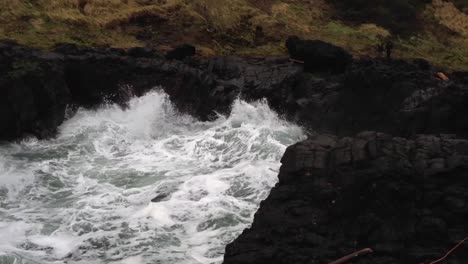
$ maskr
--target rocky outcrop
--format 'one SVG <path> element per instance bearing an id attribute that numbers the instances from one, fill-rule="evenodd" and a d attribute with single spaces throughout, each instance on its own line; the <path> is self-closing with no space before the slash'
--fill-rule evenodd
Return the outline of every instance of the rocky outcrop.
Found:
<path id="1" fill-rule="evenodd" d="M 196 48 L 193 46 L 189 44 L 182 44 L 167 52 L 165 56 L 166 59 L 173 60 L 184 60 L 185 58 L 194 56 L 196 53 Z"/>
<path id="2" fill-rule="evenodd" d="M 66 106 L 70 101 L 70 93 L 64 79 L 60 77 L 64 75 L 63 61 L 59 57 L 52 54 L 45 55 L 33 50 L 24 48 L 13 43 L 0 43 L 0 90 L 1 94 L 0 99 L 0 140 L 5 139 L 14 139 L 26 134 L 32 134 L 41 137 L 45 137 L 53 135 L 56 129 L 64 119 Z"/>
<path id="3" fill-rule="evenodd" d="M 2 94 L 0 101 L 0 140 L 12 140 L 30 134 L 40 138 L 53 136 L 58 126 L 63 122 L 67 105 L 71 106 L 95 107 L 106 102 L 115 102 L 124 106 L 130 97 L 142 95 L 150 89 L 159 86 L 166 92 L 181 111 L 189 113 L 203 120 L 209 119 L 215 116 L 215 112 L 227 113 L 232 102 L 237 94 L 227 92 L 230 88 L 226 88 L 208 72 L 180 61 L 168 61 L 155 54 L 151 54 L 147 50 L 133 49 L 127 51 L 116 49 L 100 49 L 82 48 L 71 45 L 59 45 L 54 52 L 44 52 L 21 46 L 11 42 L 1 42 L 0 47 L 0 90 Z M 224 91 L 223 97 L 213 96 L 219 90 Z M 202 64 L 197 62 L 197 66 Z"/>
<path id="4" fill-rule="evenodd" d="M 468 171 L 468 141 L 464 139 L 468 136 L 468 123 L 464 116 L 468 111 L 468 89 L 465 73 L 458 72 L 450 75 L 450 81 L 444 81 L 436 77 L 436 69 L 423 60 L 413 61 L 374 59 L 354 62 L 344 74 L 311 74 L 298 70 L 261 92 L 274 108 L 292 120 L 321 133 L 332 134 L 336 136 L 316 136 L 289 148 L 284 155 L 278 183 L 269 196 L 261 205 L 252 226 L 226 248 L 225 264 L 268 263 L 327 263 L 364 248 L 371 247 L 375 252 L 357 259 L 353 263 L 426 263 L 443 255 L 455 244 L 468 235 L 468 229 L 464 222 L 468 213 L 467 197 L 468 181 L 464 176 Z M 463 263 L 468 258 L 466 246 L 450 257 L 449 263 Z M 258 87 L 245 85 L 244 92 L 248 98 L 259 98 Z M 380 131 L 359 133 L 368 130 Z"/>
<path id="5" fill-rule="evenodd" d="M 184 61 L 168 60 L 143 48 L 137 48 L 126 51 L 117 49 L 99 49 L 78 47 L 73 45 L 58 45 L 54 52 L 45 52 L 32 49 L 9 42 L 2 42 L 0 49 L 1 72 L 0 87 L 3 95 L 0 132 L 0 140 L 11 140 L 30 134 L 43 138 L 54 135 L 56 129 L 63 121 L 67 104 L 72 109 L 77 106 L 92 108 L 106 102 L 120 103 L 123 107 L 130 97 L 142 95 L 150 89 L 157 87 L 164 90 L 180 111 L 190 114 L 202 120 L 208 120 L 216 117 L 218 113 L 227 114 L 233 101 L 246 89 L 255 89 L 256 98 L 265 91 L 273 89 L 282 83 L 286 78 L 299 72 L 300 67 L 292 64 L 283 59 L 273 59 L 257 61 L 249 61 L 232 58 L 217 58 L 208 60 L 188 59 Z"/>
<path id="6" fill-rule="evenodd" d="M 467 111 L 468 100 L 466 78 L 466 73 L 454 73 L 450 81 L 442 81 L 435 76 L 436 70 L 423 60 L 411 61 L 377 59 L 357 61 L 347 67 L 346 72 L 339 74 L 304 72 L 303 66 L 290 62 L 288 58 L 245 59 L 224 57 L 207 59 L 188 58 L 183 61 L 169 60 L 144 48 L 137 48 L 128 50 L 80 48 L 72 45 L 62 45 L 57 47 L 54 53 L 39 52 L 10 43 L 0 45 L 0 60 L 8 62 L 2 64 L 2 72 L 15 72 L 22 59 L 38 62 L 39 68 L 30 69 L 30 74 L 41 74 L 46 77 L 28 84 L 26 75 L 19 76 L 13 84 L 9 73 L 2 77 L 1 88 L 7 94 L 17 91 L 16 85 L 22 82 L 32 91 L 40 91 L 36 87 L 42 83 L 57 93 L 50 95 L 58 98 L 48 99 L 46 108 L 39 107 L 45 114 L 29 114 L 27 118 L 10 120 L 12 116 L 21 115 L 15 108 L 29 101 L 20 102 L 10 96 L 3 108 L 3 126 L 1 130 L 1 139 L 18 137 L 26 133 L 51 135 L 55 128 L 62 120 L 65 104 L 88 107 L 93 107 L 107 101 L 123 104 L 132 96 L 138 96 L 159 85 L 166 92 L 180 111 L 191 114 L 202 120 L 212 119 L 219 113 L 228 114 L 233 100 L 239 97 L 245 100 L 267 99 L 271 107 L 290 120 L 301 124 L 311 130 L 339 135 L 352 135 L 363 130 L 374 130 L 401 136 L 410 136 L 419 133 L 454 133 L 467 137 L 468 119 L 462 117 Z"/>
<path id="7" fill-rule="evenodd" d="M 124 104 L 131 96 L 140 96 L 152 88 L 159 87 L 165 91 L 180 110 L 191 114 L 202 120 L 211 119 L 215 114 L 215 110 L 222 113 L 227 113 L 230 103 L 221 102 L 226 98 L 210 96 L 217 87 L 216 80 L 205 71 L 198 69 L 183 62 L 166 60 L 156 56 L 151 57 L 131 56 L 127 54 L 119 55 L 113 50 L 94 50 L 81 52 L 77 55 L 73 54 L 63 53 L 65 64 L 65 78 L 72 96 L 72 103 L 76 105 L 90 107 L 98 105 L 105 99 L 109 101 Z"/>
<path id="8" fill-rule="evenodd" d="M 226 248 L 224 264 L 327 263 L 363 248 L 371 247 L 375 253 L 358 258 L 354 263 L 427 263 L 440 257 L 468 234 L 466 222 L 468 215 L 468 141 L 451 135 L 432 136 L 420 135 L 410 139 L 399 138 L 376 132 L 363 132 L 354 137 L 315 136 L 288 148 L 283 158 L 278 183 L 273 189 L 269 197 L 262 203 L 252 226 Z M 466 245 L 453 254 L 446 263 L 465 263 L 468 258 L 468 251 Z"/>
<path id="9" fill-rule="evenodd" d="M 292 59 L 304 62 L 304 71 L 309 72 L 326 72 L 341 73 L 345 71 L 348 66 L 352 61 L 352 56 L 342 48 L 320 40 L 302 40 L 296 36 L 291 36 L 286 41 L 285 45 Z"/>
<path id="10" fill-rule="evenodd" d="M 411 61 L 376 59 L 355 62 L 343 75 L 314 75 L 300 72 L 289 77 L 277 87 L 264 93 L 275 109 L 287 115 L 289 119 L 297 122 L 320 133 L 329 133 L 339 135 L 352 135 L 364 130 L 375 130 L 389 133 L 400 136 L 410 136 L 419 133 L 454 133 L 468 137 L 467 120 L 460 115 L 467 112 L 468 98 L 468 86 L 455 78 L 447 82 L 434 77 L 436 72 L 430 65 L 423 61 Z"/>

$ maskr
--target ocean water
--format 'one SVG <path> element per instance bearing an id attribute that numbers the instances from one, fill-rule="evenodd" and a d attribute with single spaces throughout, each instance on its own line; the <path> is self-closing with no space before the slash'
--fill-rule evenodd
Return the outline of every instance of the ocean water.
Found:
<path id="1" fill-rule="evenodd" d="M 17 143 L 0 143 L 0 264 L 39 263 L 113 263 L 132 264 L 155 263 L 171 264 L 222 263 L 225 245 L 239 235 L 252 221 L 261 200 L 265 199 L 276 182 L 282 154 L 287 146 L 305 138 L 303 130 L 298 126 L 284 121 L 263 102 L 249 103 L 239 100 L 235 102 L 230 116 L 221 116 L 213 122 L 200 122 L 175 110 L 164 93 L 155 91 L 142 97 L 132 99 L 125 110 L 115 105 L 110 105 L 94 111 L 81 109 L 61 126 L 57 138 L 47 140 L 27 139 Z"/>

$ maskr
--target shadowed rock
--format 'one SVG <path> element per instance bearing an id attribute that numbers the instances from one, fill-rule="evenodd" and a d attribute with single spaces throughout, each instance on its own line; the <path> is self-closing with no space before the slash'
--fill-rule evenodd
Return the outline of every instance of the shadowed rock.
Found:
<path id="1" fill-rule="evenodd" d="M 194 56 L 196 53 L 196 48 L 193 46 L 189 44 L 185 44 L 178 46 L 166 53 L 165 57 L 169 60 L 182 60 L 188 57 Z"/>
<path id="2" fill-rule="evenodd" d="M 468 112 L 468 86 L 462 82 L 463 73 L 457 73 L 457 77 L 445 82 L 435 77 L 435 70 L 422 61 L 414 61 L 375 59 L 354 62 L 343 75 L 324 75 L 301 73 L 297 73 L 288 77 L 271 91 L 266 91 L 264 96 L 268 98 L 273 108 L 287 115 L 288 119 L 299 123 L 320 133 L 329 133 L 339 135 L 352 135 L 363 130 L 376 130 L 400 136 L 409 136 L 420 133 L 454 133 L 464 137 L 468 136 L 468 119 L 462 117 Z M 253 97 L 258 96 L 252 92 Z"/>
<path id="3" fill-rule="evenodd" d="M 216 88 L 222 88 L 223 84 L 217 84 L 212 76 L 201 70 L 180 62 L 166 60 L 158 58 L 146 58 L 139 56 L 127 56 L 124 50 L 83 48 L 68 44 L 57 46 L 57 53 L 44 52 L 21 46 L 11 42 L 1 42 L 0 47 L 0 73 L 0 89 L 2 93 L 0 100 L 0 140 L 16 139 L 28 134 L 32 134 L 41 138 L 55 135 L 56 127 L 63 122 L 67 105 L 91 108 L 96 107 L 105 102 L 117 103 L 123 105 L 133 96 L 140 96 L 149 90 L 160 86 L 169 96 L 180 111 L 191 114 L 202 120 L 206 120 L 216 115 L 215 110 L 221 113 L 227 113 L 231 102 L 220 102 L 219 99 L 210 95 Z"/>
<path id="4" fill-rule="evenodd" d="M 2 42 L 0 46 L 0 89 L 1 93 L 0 98 L 0 140 L 7 140 L 14 139 L 29 134 L 41 137 L 46 137 L 54 135 L 57 127 L 64 121 L 65 109 L 71 98 L 64 77 L 63 58 L 55 54 L 49 54 L 44 56 L 36 51 L 22 47 L 10 42 Z"/>
<path id="5" fill-rule="evenodd" d="M 217 113 L 229 114 L 231 104 L 237 98 L 250 101 L 266 98 L 273 109 L 289 120 L 298 123 L 311 130 L 339 135 L 352 135 L 363 130 L 375 130 L 401 136 L 409 136 L 420 133 L 452 133 L 468 137 L 468 119 L 464 117 L 468 111 L 468 91 L 465 72 L 449 74 L 450 81 L 445 82 L 435 77 L 436 70 L 427 62 L 420 60 L 413 61 L 374 59 L 357 61 L 348 66 L 346 72 L 340 74 L 318 73 L 311 74 L 302 71 L 302 66 L 291 62 L 285 57 L 258 59 L 246 59 L 227 57 L 178 61 L 155 57 L 130 56 L 126 51 L 117 49 L 97 49 L 78 47 L 71 45 L 59 45 L 56 53 L 40 52 L 11 43 L 2 43 L 0 47 L 0 61 L 6 61 L 2 65 L 1 89 L 6 94 L 21 90 L 14 88 L 20 85 L 32 91 L 40 91 L 34 87 L 42 84 L 50 88 L 50 93 L 38 93 L 33 96 L 36 103 L 42 100 L 40 96 L 50 94 L 44 115 L 23 114 L 28 111 L 17 108 L 31 100 L 25 95 L 3 104 L 3 134 L 2 139 L 20 137 L 26 133 L 50 135 L 63 120 L 65 105 L 95 107 L 106 101 L 124 105 L 133 96 L 140 96 L 149 90 L 155 88 L 164 90 L 179 111 L 190 114 L 201 120 L 210 120 L 217 117 Z M 29 75 L 36 75 L 36 79 L 21 75 L 13 81 L 8 73 L 23 68 L 29 69 Z M 23 57 L 39 63 L 22 63 Z M 38 68 L 28 66 L 38 64 Z M 43 121 L 50 118 L 55 121 Z M 20 118 L 11 117 L 26 115 Z M 23 106 L 28 109 L 35 107 Z"/>
<path id="6" fill-rule="evenodd" d="M 154 198 L 151 200 L 151 202 L 156 203 L 160 202 L 162 201 L 170 195 L 171 194 L 166 193 L 162 193 L 160 194 L 159 194 Z"/>
<path id="7" fill-rule="evenodd" d="M 342 48 L 333 45 L 320 40 L 302 40 L 295 36 L 291 36 L 286 41 L 286 47 L 292 59 L 302 61 L 304 62 L 304 71 L 309 72 L 326 72 L 341 73 L 345 71 L 347 67 L 352 61 L 352 56 Z"/>
<path id="8" fill-rule="evenodd" d="M 321 264 L 330 262 L 360 249 L 369 247 L 374 249 L 374 253 L 358 259 L 352 263 L 427 263 L 442 256 L 468 233 L 465 221 L 468 216 L 468 141 L 448 135 L 438 136 L 420 135 L 410 139 L 398 138 L 375 132 L 365 132 L 353 137 L 316 136 L 288 148 L 283 158 L 278 183 L 273 189 L 269 197 L 262 203 L 252 226 L 226 248 L 224 264 L 302 263 Z M 468 251 L 465 246 L 452 255 L 449 263 L 463 263 L 468 257 Z"/>

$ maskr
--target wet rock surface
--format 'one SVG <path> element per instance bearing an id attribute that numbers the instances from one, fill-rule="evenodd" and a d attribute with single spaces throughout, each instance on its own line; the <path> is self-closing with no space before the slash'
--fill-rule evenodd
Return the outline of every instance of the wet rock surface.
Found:
<path id="1" fill-rule="evenodd" d="M 371 247 L 374 253 L 356 259 L 353 263 L 427 263 L 440 257 L 467 235 L 468 200 L 468 141 L 451 135 L 432 136 L 428 135 L 419 135 L 409 139 L 399 138 L 376 132 L 364 132 L 353 137 L 315 136 L 288 148 L 283 158 L 278 183 L 256 213 L 253 225 L 226 248 L 225 264 L 250 263 L 327 263 L 364 248 Z M 468 249 L 466 245 L 453 254 L 446 263 L 464 263 L 468 257 Z"/>
<path id="2" fill-rule="evenodd" d="M 47 56 L 43 56 L 35 51 L 18 46 L 12 43 L 0 43 L 0 134 L 0 140 L 5 139 L 14 139 L 22 136 L 26 134 L 32 134 L 41 137 L 45 137 L 53 135 L 58 127 L 64 119 L 66 106 L 70 101 L 70 93 L 64 79 L 60 77 L 64 75 L 63 62 L 60 57 L 50 54 Z"/>
<path id="3" fill-rule="evenodd" d="M 41 138 L 53 136 L 57 128 L 64 121 L 66 106 L 72 109 L 78 107 L 92 108 L 105 103 L 118 103 L 125 107 L 125 103 L 133 96 L 139 96 L 151 89 L 159 87 L 165 91 L 181 111 L 189 113 L 203 120 L 207 120 L 216 116 L 215 111 L 226 114 L 237 93 L 222 97 L 212 96 L 217 89 L 226 91 L 222 84 L 217 83 L 214 77 L 206 71 L 180 61 L 169 61 L 156 54 L 151 55 L 148 50 L 134 49 L 127 51 L 116 49 L 97 49 L 77 47 L 73 45 L 59 45 L 54 52 L 44 52 L 21 46 L 11 42 L 1 42 L 0 47 L 0 70 L 2 74 L 0 78 L 1 101 L 0 124 L 0 140 L 12 140 L 31 135 Z M 201 62 L 196 62 L 197 67 Z"/>

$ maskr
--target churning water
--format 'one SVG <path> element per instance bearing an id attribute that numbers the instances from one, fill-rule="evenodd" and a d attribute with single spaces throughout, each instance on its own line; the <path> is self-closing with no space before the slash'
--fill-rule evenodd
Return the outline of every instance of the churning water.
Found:
<path id="1" fill-rule="evenodd" d="M 221 263 L 225 246 L 250 224 L 260 201 L 265 198 L 276 181 L 281 157 L 286 147 L 305 137 L 301 128 L 281 120 L 264 102 L 251 103 L 236 100 L 230 117 L 220 117 L 214 122 L 199 122 L 174 110 L 166 95 L 160 92 L 152 92 L 142 97 L 133 99 L 126 111 L 114 105 L 94 111 L 80 110 L 60 127 L 58 136 L 54 139 L 41 141 L 32 138 L 16 144 L 6 143 L 0 144 L 0 263 L 136 263 Z"/>

